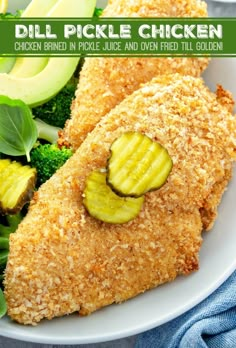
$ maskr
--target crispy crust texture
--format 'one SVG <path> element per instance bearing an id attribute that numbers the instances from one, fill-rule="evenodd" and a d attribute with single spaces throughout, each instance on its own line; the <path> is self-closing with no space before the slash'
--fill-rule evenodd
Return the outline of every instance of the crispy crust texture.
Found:
<path id="1" fill-rule="evenodd" d="M 35 324 L 43 318 L 51 318 L 78 311 L 83 315 L 115 302 L 120 302 L 165 282 L 172 281 L 178 274 L 187 274 L 198 269 L 198 254 L 201 243 L 202 224 L 200 211 L 213 191 L 217 182 L 227 181 L 229 173 L 236 156 L 236 121 L 226 107 L 218 102 L 215 94 L 210 92 L 201 79 L 176 74 L 156 78 L 128 97 L 101 120 L 77 151 L 57 173 L 38 190 L 31 204 L 29 212 L 19 227 L 16 233 L 11 235 L 9 260 L 7 265 L 5 281 L 5 291 L 8 307 L 8 313 L 13 319 L 25 324 Z M 82 203 L 85 180 L 91 170 L 105 168 L 111 143 L 125 131 L 138 131 L 146 134 L 166 147 L 173 161 L 173 169 L 166 184 L 159 190 L 146 194 L 144 206 L 138 217 L 126 224 L 116 225 L 103 223 L 89 216 Z"/>
<path id="2" fill-rule="evenodd" d="M 204 230 L 209 231 L 213 227 L 215 219 L 217 218 L 217 208 L 220 203 L 223 194 L 227 187 L 227 185 L 230 180 L 232 176 L 232 167 L 229 167 L 225 172 L 224 176 L 218 180 L 214 184 L 210 193 L 204 202 L 202 207 L 200 210 L 202 222 Z M 223 106 L 231 113 L 233 113 L 233 108 L 235 103 L 232 97 L 232 94 L 228 91 L 223 89 L 222 85 L 217 85 L 216 94 L 217 101 Z"/>
<path id="3" fill-rule="evenodd" d="M 67 122 L 63 136 L 64 140 L 72 144 L 73 148 L 77 149 L 83 141 L 89 132 L 93 129 L 100 119 L 125 98 L 139 88 L 141 83 L 149 82 L 152 78 L 161 74 L 178 73 L 195 76 L 199 76 L 207 66 L 209 61 L 208 58 L 87 58 L 80 74 L 80 80 L 76 94 L 76 99 L 73 101 L 71 119 Z M 104 17 L 124 16 L 131 17 L 207 17 L 206 3 L 198 0 L 181 0 L 175 1 L 151 0 L 140 0 L 136 1 L 130 0 L 112 0 L 108 5 L 103 14 Z"/>

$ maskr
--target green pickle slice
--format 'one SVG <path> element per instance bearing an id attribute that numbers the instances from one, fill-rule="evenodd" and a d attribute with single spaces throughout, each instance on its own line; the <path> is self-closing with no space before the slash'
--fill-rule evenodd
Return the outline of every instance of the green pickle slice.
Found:
<path id="1" fill-rule="evenodd" d="M 146 135 L 138 132 L 126 132 L 113 142 L 110 149 L 111 153 L 108 164 L 107 182 L 118 195 L 124 196 L 139 197 L 150 191 L 158 189 L 165 183 L 171 171 L 173 164 L 172 160 L 166 149 L 160 144 L 154 141 Z"/>
<path id="2" fill-rule="evenodd" d="M 36 170 L 27 165 L 23 165 L 19 162 L 13 161 L 6 159 L 7 160 L 2 159 L 4 160 L 0 160 L 0 214 L 15 214 L 19 212 L 22 208 L 26 202 L 29 202 L 33 194 L 35 185 L 36 177 Z"/>
<path id="3" fill-rule="evenodd" d="M 116 224 L 116 223 L 120 224 L 125 223 L 133 219 L 137 216 L 141 209 L 144 201 L 144 197 L 137 198 L 129 197 L 121 197 L 117 195 L 112 190 L 106 183 L 106 173 L 98 171 L 92 171 L 89 175 L 86 181 L 86 186 L 85 186 L 83 203 L 90 215 L 104 222 Z"/>

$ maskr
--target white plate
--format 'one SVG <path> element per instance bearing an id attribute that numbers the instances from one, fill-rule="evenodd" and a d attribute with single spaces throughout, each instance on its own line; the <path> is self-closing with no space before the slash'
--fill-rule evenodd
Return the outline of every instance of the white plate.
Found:
<path id="1" fill-rule="evenodd" d="M 87 317 L 81 318 L 76 315 L 41 322 L 37 327 L 29 327 L 16 324 L 6 317 L 0 321 L 0 335 L 16 339 L 49 344 L 72 344 L 91 343 L 112 340 L 136 334 L 160 325 L 176 317 L 194 306 L 205 298 L 219 286 L 236 268 L 236 216 L 235 212 L 236 202 L 236 172 L 228 190 L 225 194 L 219 210 L 219 216 L 214 228 L 211 232 L 204 234 L 204 242 L 200 254 L 200 270 L 187 277 L 180 277 L 174 282 L 166 284 L 119 305 L 113 305 L 98 311 Z M 235 82 L 236 70 L 236 59 L 213 59 L 204 76 L 207 83 L 214 91 L 216 83 L 221 83 L 232 91 L 236 99 L 236 86 Z M 14 1 L 18 8 L 28 1 Z M 9 2 L 13 6 L 13 0 Z"/>

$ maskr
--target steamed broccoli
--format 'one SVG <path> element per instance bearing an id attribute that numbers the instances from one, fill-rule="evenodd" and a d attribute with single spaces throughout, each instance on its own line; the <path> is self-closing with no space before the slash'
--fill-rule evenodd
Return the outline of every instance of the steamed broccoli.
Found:
<path id="1" fill-rule="evenodd" d="M 31 152 L 31 166 L 36 168 L 37 172 L 37 186 L 39 186 L 49 179 L 56 171 L 58 169 L 72 156 L 72 150 L 65 147 L 60 148 L 54 144 L 42 144 L 35 148 Z"/>
<path id="2" fill-rule="evenodd" d="M 47 141 L 50 143 L 56 143 L 58 139 L 58 134 L 61 129 L 61 128 L 56 127 L 48 124 L 40 119 L 36 118 L 34 121 L 37 127 L 38 133 L 38 139 L 42 139 Z"/>
<path id="3" fill-rule="evenodd" d="M 15 14 L 9 13 L 11 12 L 4 13 L 0 13 L 0 20 L 3 19 L 15 19 L 20 18 L 23 12 L 23 10 L 17 10 Z"/>
<path id="4" fill-rule="evenodd" d="M 102 15 L 103 11 L 103 9 L 101 8 L 95 8 L 93 16 L 96 17 L 100 17 Z"/>
<path id="5" fill-rule="evenodd" d="M 54 97 L 44 104 L 32 109 L 32 111 L 35 117 L 39 118 L 49 124 L 53 126 L 63 128 L 67 119 L 70 117 L 70 109 L 72 100 L 73 100 L 78 80 L 73 77 L 59 93 Z"/>

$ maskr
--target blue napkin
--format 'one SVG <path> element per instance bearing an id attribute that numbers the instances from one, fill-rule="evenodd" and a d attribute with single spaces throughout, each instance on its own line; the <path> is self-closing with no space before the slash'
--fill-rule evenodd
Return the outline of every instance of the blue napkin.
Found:
<path id="1" fill-rule="evenodd" d="M 236 348 L 236 270 L 215 292 L 199 304 L 187 312 L 173 320 L 156 328 L 139 335 L 134 348 L 208 348 Z"/>

